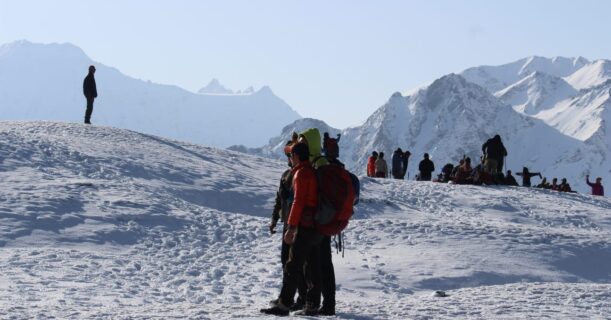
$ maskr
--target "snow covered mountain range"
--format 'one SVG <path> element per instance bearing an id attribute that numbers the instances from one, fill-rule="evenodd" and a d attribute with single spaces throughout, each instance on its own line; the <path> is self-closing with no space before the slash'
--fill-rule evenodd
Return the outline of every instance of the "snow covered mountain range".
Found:
<path id="1" fill-rule="evenodd" d="M 286 167 L 285 162 L 197 145 L 133 131 L 108 127 L 43 121 L 0 121 L 0 319 L 211 319 L 262 318 L 257 311 L 277 296 L 281 282 L 280 253 L 281 234 L 270 235 L 268 226 L 279 178 Z M 333 319 L 606 319 L 611 313 L 611 222 L 611 198 L 504 186 L 479 187 L 361 177 L 361 200 L 344 234 L 346 255 L 333 254 L 337 284 L 337 315 Z M 482 91 L 455 75 L 436 84 L 427 99 L 434 100 L 436 90 L 460 90 L 455 99 Z M 530 119 L 521 129 L 534 131 L 542 122 Z M 387 108 L 398 108 L 405 103 L 399 95 Z M 439 112 L 446 106 L 441 100 L 430 105 Z M 434 296 L 435 290 L 445 290 L 446 297 Z"/>
<path id="2" fill-rule="evenodd" d="M 468 69 L 459 74 L 446 75 L 408 94 L 395 93 L 361 125 L 343 130 L 340 144 L 342 160 L 354 171 L 363 175 L 367 158 L 373 150 L 385 152 L 388 160 L 397 147 L 412 152 L 409 168 L 411 178 L 417 173 L 417 165 L 425 152 L 429 152 L 438 172 L 445 163 L 455 163 L 466 154 L 477 163 L 481 154 L 481 145 L 490 137 L 500 134 L 509 153 L 505 168 L 518 172 L 524 166 L 547 177 L 564 177 L 580 192 L 589 192 L 584 180 L 586 174 L 603 177 L 603 181 L 611 181 L 611 60 L 589 61 L 581 57 L 576 59 L 531 57 L 501 66 L 484 66 Z M 312 124 L 312 119 L 301 119 L 284 128 L 281 136 L 273 138 L 265 147 L 249 150 L 254 153 L 282 158 L 282 146 L 277 142 L 285 140 L 291 135 L 286 128 L 299 128 Z M 319 129 L 340 132 L 321 123 Z"/>
<path id="3" fill-rule="evenodd" d="M 132 78 L 111 67 L 93 61 L 79 48 L 70 44 L 37 44 L 24 41 L 18 41 L 0 46 L 0 120 L 56 120 L 82 122 L 84 117 L 85 101 L 82 92 L 82 83 L 89 65 L 96 65 L 96 78 L 99 96 L 94 105 L 93 123 L 116 126 L 212 146 L 225 147 L 236 144 L 242 144 L 253 147 L 262 145 L 272 136 L 278 133 L 285 124 L 301 118 L 294 110 L 267 87 L 255 91 L 251 88 L 237 92 L 225 88 L 215 79 L 197 94 L 175 86 L 158 84 Z"/>

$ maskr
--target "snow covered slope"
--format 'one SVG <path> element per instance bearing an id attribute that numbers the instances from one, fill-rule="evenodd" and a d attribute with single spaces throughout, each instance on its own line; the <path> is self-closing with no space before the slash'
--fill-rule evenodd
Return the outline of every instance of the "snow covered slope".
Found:
<path id="1" fill-rule="evenodd" d="M 269 236 L 267 228 L 275 191 L 284 163 L 230 151 L 215 149 L 120 129 L 56 122 L 0 122 L 0 318 L 148 319 L 153 318 L 225 319 L 240 317 L 258 317 L 258 310 L 277 295 L 281 281 L 279 263 L 280 234 Z M 333 255 L 338 283 L 336 319 L 575 318 L 606 318 L 611 312 L 611 199 L 514 187 L 475 187 L 408 181 L 381 180 L 361 177 L 361 202 L 346 232 L 346 256 Z M 433 290 L 445 290 L 447 298 L 433 296 Z"/>
<path id="2" fill-rule="evenodd" d="M 578 89 L 585 89 L 600 85 L 608 81 L 611 77 L 611 61 L 607 60 L 597 60 L 586 65 L 575 72 L 566 78 L 567 82 L 573 86 Z"/>
<path id="3" fill-rule="evenodd" d="M 512 85 L 495 93 L 496 96 L 506 103 L 513 106 L 519 112 L 529 115 L 535 115 L 542 111 L 552 108 L 559 102 L 577 95 L 577 90 L 561 78 L 536 71 Z"/>
<path id="4" fill-rule="evenodd" d="M 273 93 L 269 87 L 264 87 L 255 92 L 236 94 L 196 94 L 174 86 L 157 84 L 132 78 L 115 69 L 93 61 L 79 48 L 69 44 L 37 44 L 21 41 L 0 46 L 0 120 L 55 120 L 83 122 L 85 102 L 82 92 L 82 83 L 89 65 L 93 64 L 97 67 L 96 78 L 99 96 L 94 105 L 93 123 L 116 126 L 208 145 L 223 147 L 240 144 L 252 147 L 266 143 L 270 136 L 277 134 L 286 123 L 292 122 L 300 117 L 291 107 Z"/>

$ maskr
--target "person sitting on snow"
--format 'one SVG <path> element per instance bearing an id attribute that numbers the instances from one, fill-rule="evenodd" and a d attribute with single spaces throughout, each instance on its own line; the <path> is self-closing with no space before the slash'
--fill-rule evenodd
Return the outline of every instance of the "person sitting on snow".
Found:
<path id="1" fill-rule="evenodd" d="M 519 186 L 519 185 L 516 180 L 514 176 L 513 177 L 512 172 L 511 170 L 507 170 L 507 173 L 505 177 L 505 183 L 506 185 L 515 186 Z"/>

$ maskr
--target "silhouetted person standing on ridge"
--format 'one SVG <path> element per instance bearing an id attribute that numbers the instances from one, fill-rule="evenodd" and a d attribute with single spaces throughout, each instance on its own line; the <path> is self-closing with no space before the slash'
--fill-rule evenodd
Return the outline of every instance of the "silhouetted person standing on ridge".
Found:
<path id="1" fill-rule="evenodd" d="M 95 98 L 97 98 L 97 91 L 95 79 L 94 74 L 96 70 L 93 65 L 89 67 L 88 75 L 85 78 L 83 84 L 83 92 L 86 98 L 87 103 L 84 124 L 91 124 L 90 120 L 93 109 L 93 103 Z"/>
<path id="2" fill-rule="evenodd" d="M 430 181 L 432 176 L 432 172 L 435 170 L 434 165 L 434 163 L 429 159 L 429 155 L 430 154 L 426 153 L 424 154 L 424 158 L 419 164 L 419 170 L 420 172 L 418 181 Z"/>
<path id="3" fill-rule="evenodd" d="M 485 156 L 484 166 L 484 170 L 489 173 L 494 174 L 498 172 L 502 173 L 504 158 L 507 154 L 507 150 L 503 144 L 500 135 L 496 135 L 492 138 L 487 140 L 482 146 L 482 151 Z"/>

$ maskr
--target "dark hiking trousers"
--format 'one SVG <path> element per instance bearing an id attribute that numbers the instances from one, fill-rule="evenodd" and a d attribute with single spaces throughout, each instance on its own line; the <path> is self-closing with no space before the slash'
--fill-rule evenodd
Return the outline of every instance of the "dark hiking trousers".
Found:
<path id="1" fill-rule="evenodd" d="M 307 292 L 307 287 L 305 282 L 305 278 L 303 274 L 300 274 L 297 287 L 298 299 L 302 299 L 305 304 L 305 300 Z M 281 254 L 281 258 L 282 268 L 284 271 L 287 262 L 289 258 L 289 254 L 291 246 L 282 241 Z M 288 301 L 283 300 L 283 303 L 288 306 L 292 305 L 294 302 L 292 297 L 291 300 L 286 300 Z M 283 230 L 283 236 L 288 229 L 285 223 Z"/>
<path id="2" fill-rule="evenodd" d="M 283 272 L 283 282 L 280 297 L 283 303 L 286 301 L 292 301 L 299 284 L 299 278 L 306 274 L 307 276 L 305 280 L 308 285 L 306 297 L 306 304 L 315 306 L 320 305 L 321 285 L 320 258 L 320 246 L 323 236 L 314 229 L 310 228 L 300 227 L 295 240 L 289 251 L 289 256 Z M 306 262 L 308 270 L 305 272 Z"/>
<path id="3" fill-rule="evenodd" d="M 87 101 L 85 117 L 85 121 L 86 123 L 90 122 L 90 120 L 93 110 L 93 106 L 94 98 L 92 97 L 87 97 L 86 99 Z"/>
<path id="4" fill-rule="evenodd" d="M 329 236 L 324 236 L 320 247 L 321 267 L 322 292 L 323 302 L 323 307 L 330 308 L 335 308 L 335 303 L 336 283 L 335 279 L 334 268 L 332 260 L 331 237 Z"/>

